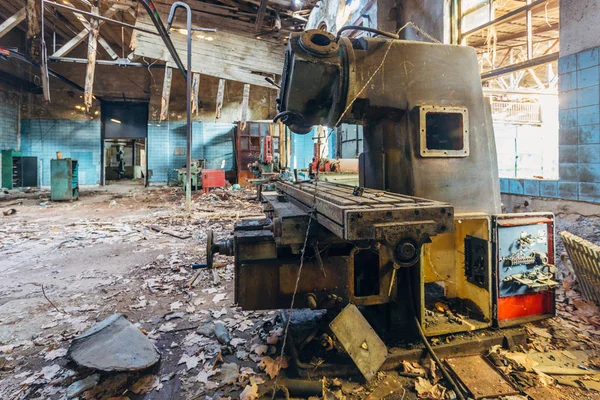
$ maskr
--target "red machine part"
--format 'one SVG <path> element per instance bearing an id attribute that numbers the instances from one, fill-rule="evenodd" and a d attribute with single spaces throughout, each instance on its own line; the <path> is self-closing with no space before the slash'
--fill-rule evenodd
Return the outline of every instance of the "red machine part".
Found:
<path id="1" fill-rule="evenodd" d="M 207 193 L 211 188 L 224 187 L 225 185 L 225 171 L 217 169 L 204 169 L 202 172 L 202 186 L 205 193 Z"/>
<path id="2" fill-rule="evenodd" d="M 270 164 L 273 160 L 273 138 L 270 136 L 265 136 L 263 139 L 263 163 L 266 164 Z"/>
<path id="3" fill-rule="evenodd" d="M 315 157 L 313 157 L 312 161 L 309 165 L 309 173 L 311 174 L 316 173 L 317 169 L 321 172 L 331 172 L 331 160 L 324 158 L 319 161 L 319 159 Z"/>
<path id="4" fill-rule="evenodd" d="M 505 321 L 523 317 L 536 316 L 538 315 L 553 314 L 554 310 L 554 291 L 548 291 L 540 293 L 498 298 L 498 321 Z"/>
<path id="5" fill-rule="evenodd" d="M 510 320 L 516 320 L 520 318 L 540 316 L 550 316 L 555 314 L 555 290 L 549 290 L 538 293 L 533 293 L 521 295 L 497 298 L 497 318 L 498 322 L 510 325 Z M 548 263 L 553 265 L 555 261 L 554 252 L 554 220 L 542 218 L 536 224 L 546 224 L 548 229 L 548 248 L 553 250 L 548 252 Z M 518 222 L 514 224 L 505 221 L 502 226 L 522 226 Z"/>

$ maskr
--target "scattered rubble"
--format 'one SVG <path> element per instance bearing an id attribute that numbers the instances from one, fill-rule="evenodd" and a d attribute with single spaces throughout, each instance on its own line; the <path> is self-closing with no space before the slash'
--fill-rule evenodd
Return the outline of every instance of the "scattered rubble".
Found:
<path id="1" fill-rule="evenodd" d="M 276 311 L 246 312 L 233 305 L 233 258 L 217 255 L 215 261 L 222 267 L 212 270 L 192 270 L 192 264 L 205 262 L 205 232 L 211 228 L 218 239 L 228 236 L 236 220 L 261 214 L 261 204 L 247 200 L 253 195 L 245 191 L 218 190 L 208 194 L 195 193 L 191 216 L 184 213 L 184 194 L 173 188 L 141 188 L 119 196 L 113 207 L 108 208 L 114 194 L 101 191 L 73 203 L 46 202 L 46 207 L 39 207 L 40 198 L 24 199 L 16 214 L 4 219 L 0 231 L 0 282 L 0 297 L 3 301 L 0 317 L 0 398 L 138 398 L 159 395 L 163 398 L 227 398 L 249 400 L 271 397 L 274 379 L 278 377 L 279 396 L 296 393 L 298 380 L 289 379 L 291 359 L 280 358 L 283 330 Z M 529 342 L 524 348 L 493 349 L 485 356 L 522 394 L 504 398 L 508 400 L 526 399 L 525 393 L 535 399 L 600 398 L 600 380 L 598 346 L 600 335 L 600 309 L 579 296 L 576 279 L 562 266 L 562 280 L 557 292 L 557 318 L 527 326 Z M 316 375 L 309 384 L 313 394 L 297 397 L 337 399 L 420 398 L 451 398 L 455 395 L 428 358 L 418 363 L 406 362 L 395 371 L 381 372 L 368 384 L 356 379 L 322 379 Z M 128 333 L 149 344 L 160 361 L 150 368 L 133 371 L 103 372 L 97 363 L 117 351 L 99 344 L 92 346 L 106 354 L 87 369 L 68 361 L 69 356 L 76 358 L 74 349 L 90 351 L 90 339 L 115 327 L 124 322 Z M 430 307 L 435 318 L 449 319 L 444 301 Z M 41 283 L 56 309 L 42 296 Z M 118 349 L 132 350 L 130 338 Z M 459 320 L 470 316 L 454 314 Z M 187 285 L 197 273 L 194 285 Z M 96 327 L 104 321 L 105 329 Z"/>
<path id="2" fill-rule="evenodd" d="M 157 363 L 160 359 L 160 354 L 151 341 L 137 328 L 126 319 L 123 314 L 117 313 L 107 318 L 72 340 L 67 356 L 80 366 L 102 371 L 134 371 L 146 369 Z"/>

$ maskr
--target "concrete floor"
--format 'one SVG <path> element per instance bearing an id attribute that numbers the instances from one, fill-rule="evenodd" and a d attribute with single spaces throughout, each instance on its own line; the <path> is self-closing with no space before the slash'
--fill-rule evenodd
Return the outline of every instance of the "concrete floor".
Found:
<path id="1" fill-rule="evenodd" d="M 256 384 L 262 393 L 268 390 L 269 377 L 257 366 L 265 355 L 276 357 L 277 343 L 263 347 L 267 336 L 277 336 L 272 341 L 281 343 L 272 323 L 276 323 L 277 312 L 243 312 L 233 305 L 233 258 L 217 256 L 227 267 L 201 272 L 196 286 L 186 289 L 185 284 L 196 273 L 189 268 L 192 263 L 204 261 L 206 230 L 213 229 L 217 238 L 228 236 L 236 219 L 261 214 L 261 206 L 247 200 L 253 194 L 244 192 L 228 192 L 223 195 L 195 195 L 192 215 L 184 213 L 183 195 L 177 188 L 145 188 L 137 183 L 125 181 L 102 189 L 84 191 L 80 200 L 70 203 L 47 202 L 47 193 L 22 194 L 0 201 L 0 210 L 16 208 L 16 215 L 0 217 L 0 398 L 64 398 L 67 385 L 91 373 L 77 368 L 64 354 L 71 339 L 97 322 L 117 312 L 122 312 L 154 341 L 162 356 L 161 363 L 149 371 L 103 375 L 99 385 L 86 394 L 85 398 L 104 398 L 123 396 L 130 398 L 163 399 L 203 398 L 207 395 L 238 398 L 243 390 Z M 349 398 L 416 398 L 413 380 L 387 372 L 369 385 L 363 387 L 344 380 L 339 393 Z M 195 328 L 215 320 L 224 321 L 237 345 L 222 353 L 217 340 L 195 332 Z M 593 238 L 600 230 L 600 217 L 592 212 L 585 217 L 585 224 L 577 223 L 578 218 L 561 214 L 559 225 L 568 227 L 585 226 L 584 233 Z M 566 394 L 580 398 L 599 398 L 596 392 L 553 386 L 549 389 L 558 397 Z M 148 393 L 134 393 L 135 383 L 149 375 L 155 376 L 155 381 Z M 191 235 L 190 239 L 179 239 L 150 229 L 149 224 Z M 559 318 L 539 326 L 552 332 L 562 322 Z M 167 321 L 164 316 L 181 311 L 184 316 Z M 584 349 L 592 354 L 596 346 L 586 342 Z M 227 382 L 233 372 L 236 384 Z M 593 333 L 589 342 L 598 338 Z"/>

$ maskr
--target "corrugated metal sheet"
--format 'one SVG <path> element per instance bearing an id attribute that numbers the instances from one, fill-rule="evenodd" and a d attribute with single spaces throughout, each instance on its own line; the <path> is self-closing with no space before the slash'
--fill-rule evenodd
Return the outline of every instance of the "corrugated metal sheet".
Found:
<path id="1" fill-rule="evenodd" d="M 595 302 L 600 303 L 600 246 L 594 244 L 568 232 L 564 231 L 560 234 L 572 264 L 584 298 Z"/>

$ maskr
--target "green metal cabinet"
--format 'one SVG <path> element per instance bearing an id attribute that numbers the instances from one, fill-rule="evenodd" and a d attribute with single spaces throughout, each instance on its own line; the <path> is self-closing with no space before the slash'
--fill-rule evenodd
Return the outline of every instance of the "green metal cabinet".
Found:
<path id="1" fill-rule="evenodd" d="M 21 157 L 22 154 L 19 152 L 11 150 L 3 150 L 2 153 L 2 163 L 1 167 L 2 175 L 2 186 L 10 190 L 14 188 L 13 177 L 13 168 L 14 158 Z"/>
<path id="2" fill-rule="evenodd" d="M 51 200 L 54 201 L 73 200 L 79 198 L 78 171 L 78 160 L 68 158 L 64 159 L 51 159 Z"/>

